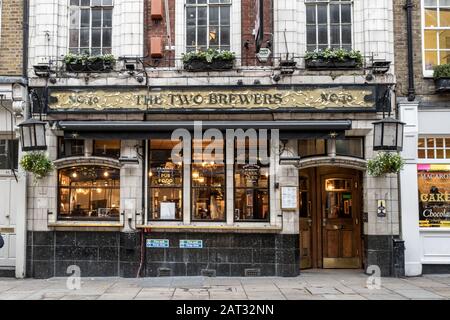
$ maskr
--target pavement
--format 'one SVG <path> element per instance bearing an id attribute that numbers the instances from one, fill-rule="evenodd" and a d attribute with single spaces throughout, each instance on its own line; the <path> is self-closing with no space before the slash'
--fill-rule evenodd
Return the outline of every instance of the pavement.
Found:
<path id="1" fill-rule="evenodd" d="M 373 279 L 359 271 L 314 270 L 303 271 L 301 275 L 295 278 L 265 277 L 252 278 L 190 277 L 173 277 L 130 279 L 118 278 L 54 278 L 45 280 L 0 278 L 0 300 L 182 300 L 404 300 L 419 299 L 446 300 L 450 299 L 450 274 L 442 275 L 429 275 L 411 278 L 383 278 Z"/>

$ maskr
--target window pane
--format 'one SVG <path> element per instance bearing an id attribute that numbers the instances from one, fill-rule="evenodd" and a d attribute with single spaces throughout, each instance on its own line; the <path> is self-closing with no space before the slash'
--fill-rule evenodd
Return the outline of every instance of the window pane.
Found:
<path id="1" fill-rule="evenodd" d="M 102 2 L 102 0 L 92 0 L 92 6 L 101 6 Z"/>
<path id="2" fill-rule="evenodd" d="M 440 8 L 440 26 L 443 27 L 449 27 L 450 25 L 450 8 Z"/>
<path id="3" fill-rule="evenodd" d="M 193 203 L 193 220 L 219 220 L 217 221 L 225 220 L 225 197 L 223 188 L 194 188 L 192 197 Z"/>
<path id="4" fill-rule="evenodd" d="M 81 12 L 81 27 L 89 27 L 90 25 L 90 10 L 88 9 L 82 9 Z"/>
<path id="5" fill-rule="evenodd" d="M 92 30 L 92 47 L 101 47 L 101 29 L 97 28 Z"/>
<path id="6" fill-rule="evenodd" d="M 330 23 L 340 23 L 340 6 L 338 5 L 332 5 L 334 4 L 330 5 Z"/>
<path id="7" fill-rule="evenodd" d="M 352 42 L 352 34 L 351 25 L 343 25 L 342 28 L 342 44 L 351 44 Z"/>
<path id="8" fill-rule="evenodd" d="M 78 28 L 79 26 L 79 16 L 80 12 L 78 8 L 71 8 L 70 11 L 70 27 L 73 28 Z"/>
<path id="9" fill-rule="evenodd" d="M 111 47 L 111 29 L 103 29 L 103 47 Z"/>
<path id="10" fill-rule="evenodd" d="M 306 23 L 309 24 L 315 24 L 316 22 L 316 7 L 314 6 L 307 6 L 306 9 Z"/>
<path id="11" fill-rule="evenodd" d="M 121 141 L 119 140 L 95 140 L 94 143 L 94 155 L 99 156 L 106 157 L 119 158 L 120 156 Z"/>
<path id="12" fill-rule="evenodd" d="M 345 6 L 344 3 L 341 7 L 341 23 L 351 23 L 351 8 L 352 8 L 350 4 L 346 4 Z"/>
<path id="13" fill-rule="evenodd" d="M 440 51 L 440 64 L 445 64 L 450 63 L 450 51 Z"/>
<path id="14" fill-rule="evenodd" d="M 349 139 L 341 140 L 336 140 L 336 152 L 338 155 L 354 157 L 362 158 L 364 157 L 363 152 L 363 139 L 361 138 L 347 138 Z"/>
<path id="15" fill-rule="evenodd" d="M 319 44 L 323 44 L 327 45 L 328 43 L 328 34 L 327 25 L 319 25 L 318 28 L 318 42 Z"/>
<path id="16" fill-rule="evenodd" d="M 207 44 L 207 28 L 206 26 L 204 27 L 198 27 L 198 32 L 197 45 L 201 46 L 204 45 L 206 46 Z"/>
<path id="17" fill-rule="evenodd" d="M 316 44 L 316 27 L 314 26 L 307 26 L 307 44 Z M 313 50 L 309 50 L 307 51 L 311 51 Z M 315 47 L 314 48 L 315 50 Z"/>
<path id="18" fill-rule="evenodd" d="M 84 28 L 80 30 L 80 46 L 83 47 L 89 47 L 89 30 L 88 28 Z"/>
<path id="19" fill-rule="evenodd" d="M 319 5 L 317 6 L 318 22 L 320 24 L 326 24 L 328 21 L 327 5 Z"/>
<path id="20" fill-rule="evenodd" d="M 219 41 L 219 28 L 217 27 L 213 27 L 211 26 L 209 30 L 209 42 L 210 46 L 218 45 Z"/>
<path id="21" fill-rule="evenodd" d="M 437 21 L 437 9 L 425 9 L 425 26 L 428 27 L 436 27 L 438 26 Z"/>
<path id="22" fill-rule="evenodd" d="M 102 11 L 101 9 L 93 9 L 92 12 L 92 27 L 101 27 Z"/>
<path id="23" fill-rule="evenodd" d="M 110 9 L 103 9 L 103 27 L 112 27 L 112 10 Z"/>
<path id="24" fill-rule="evenodd" d="M 221 25 L 230 25 L 230 7 L 228 6 L 224 6 L 226 7 L 221 7 L 220 12 L 220 17 Z"/>
<path id="25" fill-rule="evenodd" d="M 69 47 L 78 47 L 79 43 L 78 44 L 79 36 L 79 30 L 77 29 L 71 29 L 69 32 Z"/>
<path id="26" fill-rule="evenodd" d="M 115 168 L 96 166 L 78 166 L 59 170 L 59 201 L 58 216 L 60 219 L 83 220 L 111 220 L 118 221 L 120 214 L 120 170 Z"/>
<path id="27" fill-rule="evenodd" d="M 187 45 L 190 46 L 195 46 L 196 44 L 196 30 L 195 26 L 191 27 L 187 27 L 186 42 Z"/>
<path id="28" fill-rule="evenodd" d="M 424 37 L 425 38 L 424 41 L 425 49 L 437 49 L 437 32 L 433 30 L 425 30 Z"/>
<path id="29" fill-rule="evenodd" d="M 70 5 L 73 5 L 78 6 L 79 4 L 79 0 L 70 0 Z"/>
<path id="30" fill-rule="evenodd" d="M 425 6 L 437 6 L 437 0 L 425 0 L 424 3 Z"/>
<path id="31" fill-rule="evenodd" d="M 80 5 L 83 6 L 90 6 L 90 0 L 81 0 L 81 1 Z"/>
<path id="32" fill-rule="evenodd" d="M 439 31 L 439 39 L 440 49 L 450 49 L 450 30 L 443 30 Z"/>
<path id="33" fill-rule="evenodd" d="M 325 153 L 325 140 L 321 139 L 317 140 L 311 139 L 309 140 L 299 140 L 299 154 L 301 157 L 305 157 L 319 155 L 324 155 Z"/>
<path id="34" fill-rule="evenodd" d="M 106 6 L 111 6 L 113 4 L 113 0 L 103 0 L 103 5 Z"/>
<path id="35" fill-rule="evenodd" d="M 187 25 L 190 26 L 195 26 L 196 24 L 196 9 L 191 7 L 189 7 L 186 9 L 187 15 L 186 13 Z"/>
<path id="36" fill-rule="evenodd" d="M 230 27 L 222 27 L 221 30 L 221 46 L 226 45 L 230 45 Z"/>
<path id="37" fill-rule="evenodd" d="M 330 32 L 331 42 L 332 46 L 334 44 L 340 44 L 340 29 L 339 25 L 331 25 L 330 28 Z"/>
<path id="38" fill-rule="evenodd" d="M 199 26 L 206 26 L 207 24 L 207 8 L 205 7 L 199 7 L 197 12 L 198 16 L 198 18 L 197 22 Z"/>
<path id="39" fill-rule="evenodd" d="M 438 61 L 437 52 L 435 51 L 426 51 L 425 54 L 425 66 L 426 70 L 433 70 L 434 65 L 438 65 Z"/>
<path id="40" fill-rule="evenodd" d="M 269 195 L 268 190 L 262 189 L 236 189 L 235 196 L 235 220 L 260 220 L 267 221 L 269 217 Z"/>
<path id="41" fill-rule="evenodd" d="M 170 140 L 151 140 L 150 144 L 149 159 L 149 175 L 150 197 L 150 219 L 157 220 L 178 220 L 182 219 L 182 198 L 183 186 L 182 182 L 183 172 L 183 168 L 181 163 L 173 163 L 171 156 L 172 148 L 178 143 Z"/>
<path id="42" fill-rule="evenodd" d="M 209 8 L 209 20 L 210 25 L 219 25 L 219 7 L 215 6 L 213 6 Z"/>

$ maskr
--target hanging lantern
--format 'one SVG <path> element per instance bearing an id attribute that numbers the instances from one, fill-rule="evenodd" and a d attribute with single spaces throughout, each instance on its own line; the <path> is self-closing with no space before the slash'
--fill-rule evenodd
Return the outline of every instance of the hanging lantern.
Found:
<path id="1" fill-rule="evenodd" d="M 42 121 L 40 121 L 33 119 L 29 119 L 18 125 L 20 129 L 22 149 L 24 151 L 32 151 L 45 150 L 47 149 L 46 140 L 46 133 L 45 129 L 46 123 Z"/>
<path id="2" fill-rule="evenodd" d="M 403 141 L 404 129 L 405 123 L 393 118 L 387 118 L 373 123 L 374 127 L 374 131 L 373 150 L 378 151 L 396 151 L 398 152 L 403 150 Z"/>

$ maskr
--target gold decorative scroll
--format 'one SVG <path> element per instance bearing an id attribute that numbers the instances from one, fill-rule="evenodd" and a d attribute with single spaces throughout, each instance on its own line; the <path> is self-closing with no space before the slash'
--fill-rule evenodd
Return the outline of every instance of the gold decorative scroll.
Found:
<path id="1" fill-rule="evenodd" d="M 51 91 L 48 108 L 55 110 L 96 110 L 129 109 L 147 110 L 158 109 L 248 109 L 311 108 L 319 109 L 336 108 L 371 108 L 375 106 L 372 89 L 346 89 L 339 87 L 337 88 L 313 88 L 294 90 L 260 89 L 236 90 L 226 90 L 222 89 L 213 91 L 197 90 L 190 91 L 186 90 L 162 90 L 158 91 L 136 90 L 128 90 L 122 89 L 114 91 L 107 90 Z"/>

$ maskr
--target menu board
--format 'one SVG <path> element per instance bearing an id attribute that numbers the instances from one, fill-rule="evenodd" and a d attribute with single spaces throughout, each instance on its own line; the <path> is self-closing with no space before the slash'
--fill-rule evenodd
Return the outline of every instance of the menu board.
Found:
<path id="1" fill-rule="evenodd" d="M 420 227 L 424 228 L 428 228 L 432 227 L 437 228 L 450 228 L 450 170 L 443 170 L 443 166 L 439 166 L 428 165 L 426 168 L 425 165 L 419 165 L 418 176 L 419 198 L 419 217 Z"/>
<path id="2" fill-rule="evenodd" d="M 296 210 L 298 207 L 298 189 L 297 187 L 293 187 L 283 186 L 285 187 L 281 187 L 281 209 L 284 210 Z"/>

